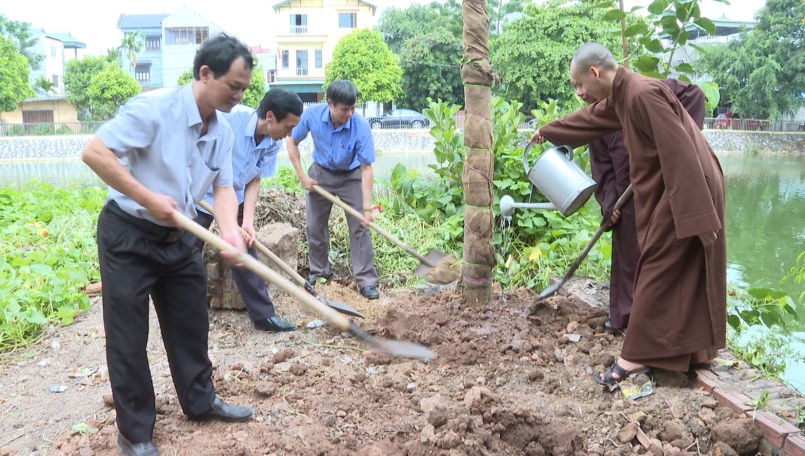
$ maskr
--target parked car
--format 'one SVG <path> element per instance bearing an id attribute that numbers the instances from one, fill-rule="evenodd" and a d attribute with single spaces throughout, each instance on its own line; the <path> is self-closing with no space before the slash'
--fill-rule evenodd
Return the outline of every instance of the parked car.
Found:
<path id="1" fill-rule="evenodd" d="M 385 113 L 379 117 L 374 117 L 366 118 L 372 129 L 389 128 L 422 128 L 429 125 L 428 119 L 422 114 L 416 111 L 408 109 L 395 109 Z"/>

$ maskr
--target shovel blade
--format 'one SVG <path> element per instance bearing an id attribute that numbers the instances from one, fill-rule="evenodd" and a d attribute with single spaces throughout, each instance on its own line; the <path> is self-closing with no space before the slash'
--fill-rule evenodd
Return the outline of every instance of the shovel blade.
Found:
<path id="1" fill-rule="evenodd" d="M 348 305 L 340 302 L 329 300 L 320 295 L 316 297 L 328 306 L 332 308 L 340 313 L 351 316 L 362 318 L 366 317 L 357 310 Z"/>
<path id="2" fill-rule="evenodd" d="M 436 249 L 431 249 L 425 256 L 427 264 L 425 262 L 421 262 L 414 272 L 416 276 L 423 278 L 427 278 L 428 273 L 434 265 L 447 256 L 448 255 Z"/>
<path id="3" fill-rule="evenodd" d="M 369 346 L 373 349 L 394 357 L 410 358 L 428 360 L 434 360 L 438 355 L 432 350 L 420 344 L 411 342 L 385 339 L 379 339 L 374 337 L 367 341 Z"/>

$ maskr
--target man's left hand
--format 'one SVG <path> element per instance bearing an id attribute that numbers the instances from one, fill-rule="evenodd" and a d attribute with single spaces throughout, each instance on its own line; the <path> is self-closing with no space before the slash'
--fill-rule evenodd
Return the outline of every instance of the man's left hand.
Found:
<path id="1" fill-rule="evenodd" d="M 365 211 L 363 212 L 364 220 L 361 225 L 368 226 L 369 226 L 369 223 L 374 223 L 375 221 L 374 215 L 374 211 Z"/>
<path id="2" fill-rule="evenodd" d="M 248 247 L 252 248 L 256 239 L 256 233 L 254 227 L 252 223 L 246 223 L 245 220 L 242 226 L 241 237 Z"/>

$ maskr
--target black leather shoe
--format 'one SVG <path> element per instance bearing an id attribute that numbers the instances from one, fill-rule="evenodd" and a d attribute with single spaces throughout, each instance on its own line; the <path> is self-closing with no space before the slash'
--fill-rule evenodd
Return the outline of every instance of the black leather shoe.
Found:
<path id="1" fill-rule="evenodd" d="M 207 421 L 214 420 L 226 422 L 240 422 L 249 420 L 253 415 L 254 412 L 252 408 L 228 404 L 216 396 L 211 409 L 199 415 L 189 416 L 189 419 L 193 421 Z"/>
<path id="2" fill-rule="evenodd" d="M 152 441 L 142 442 L 144 443 L 133 444 L 126 439 L 122 434 L 119 434 L 117 442 L 118 447 L 123 454 L 127 456 L 159 456 L 159 453 Z"/>
<path id="3" fill-rule="evenodd" d="M 378 299 L 380 295 L 377 287 L 372 285 L 368 285 L 360 288 L 360 294 L 367 299 L 372 300 Z"/>
<path id="4" fill-rule="evenodd" d="M 275 316 L 261 320 L 255 321 L 254 324 L 255 328 L 262 331 L 277 332 L 284 332 L 293 331 L 297 329 L 296 325 L 290 322 L 284 320 L 278 316 Z"/>

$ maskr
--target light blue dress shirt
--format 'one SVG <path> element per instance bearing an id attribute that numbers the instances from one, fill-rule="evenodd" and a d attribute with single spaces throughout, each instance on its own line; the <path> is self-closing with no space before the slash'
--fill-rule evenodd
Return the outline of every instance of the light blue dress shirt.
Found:
<path id="1" fill-rule="evenodd" d="M 111 149 L 136 180 L 155 193 L 168 195 L 176 201 L 181 212 L 193 219 L 196 215 L 195 202 L 204 196 L 211 185 L 219 187 L 231 187 L 233 183 L 232 158 L 233 134 L 229 125 L 217 110 L 210 118 L 206 134 L 201 135 L 203 124 L 190 82 L 185 86 L 155 90 L 138 95 L 125 104 L 114 118 L 103 124 L 96 133 L 105 146 Z M 146 209 L 126 195 L 110 187 L 107 199 L 114 200 L 125 212 L 161 225 L 166 225 L 155 220 Z"/>
<path id="2" fill-rule="evenodd" d="M 293 139 L 300 142 L 310 133 L 314 141 L 313 160 L 322 167 L 334 170 L 352 170 L 363 164 L 372 164 L 375 160 L 375 152 L 371 130 L 366 120 L 357 113 L 353 114 L 348 122 L 334 129 L 330 116 L 330 111 L 328 103 L 321 103 L 306 109 L 302 114 L 299 125 L 294 128 L 292 135 Z"/>
<path id="3" fill-rule="evenodd" d="M 282 140 L 276 141 L 267 135 L 257 144 L 255 140 L 255 134 L 258 118 L 258 110 L 242 105 L 237 105 L 228 113 L 221 113 L 230 125 L 234 135 L 234 143 L 232 155 L 232 162 L 234 178 L 233 186 L 240 204 L 244 203 L 245 186 L 256 177 L 265 178 L 275 175 L 276 169 L 276 160 Z M 211 187 L 203 200 L 213 206 L 213 192 Z M 197 207 L 199 211 L 207 212 L 203 208 Z"/>

